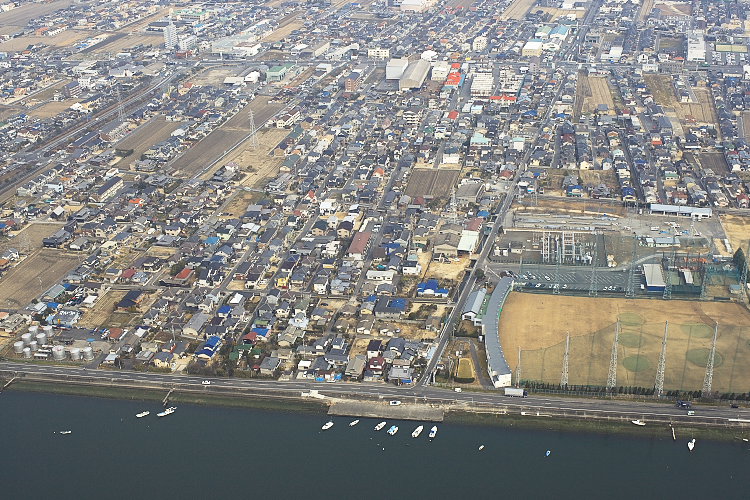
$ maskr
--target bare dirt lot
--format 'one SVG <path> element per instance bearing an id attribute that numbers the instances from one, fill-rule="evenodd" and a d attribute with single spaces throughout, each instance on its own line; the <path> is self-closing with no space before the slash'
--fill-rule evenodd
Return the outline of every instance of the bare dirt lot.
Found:
<path id="1" fill-rule="evenodd" d="M 0 250 L 4 250 L 10 248 L 16 248 L 19 252 L 28 254 L 42 248 L 42 240 L 51 235 L 64 226 L 64 223 L 52 222 L 34 222 L 24 227 L 21 231 L 15 232 L 13 238 L 0 240 Z"/>
<path id="2" fill-rule="evenodd" d="M 649 74 L 643 77 L 656 102 L 663 106 L 674 108 L 677 117 L 681 123 L 693 124 L 698 123 L 717 124 L 717 118 L 716 112 L 707 89 L 700 87 L 692 88 L 698 102 L 692 103 L 682 103 L 678 101 L 673 89 L 672 78 L 670 75 L 661 75 Z"/>
<path id="3" fill-rule="evenodd" d="M 215 68 L 201 72 L 190 79 L 193 84 L 199 86 L 222 86 L 226 77 L 238 76 L 238 70 L 234 68 Z"/>
<path id="4" fill-rule="evenodd" d="M 16 38 L 0 43 L 0 51 L 18 51 L 26 49 L 27 46 L 32 44 L 37 45 L 45 45 L 53 47 L 67 47 L 72 45 L 91 36 L 93 32 L 86 30 L 66 30 L 54 36 L 24 36 Z"/>
<path id="5" fill-rule="evenodd" d="M 44 104 L 29 111 L 29 114 L 35 117 L 42 119 L 53 117 L 64 111 L 74 104 L 80 101 L 79 99 L 69 99 L 61 101 L 51 101 Z"/>
<path id="6" fill-rule="evenodd" d="M 264 42 L 273 42 L 280 41 L 286 38 L 293 31 L 302 28 L 304 24 L 300 21 L 293 21 L 276 30 L 263 39 Z"/>
<path id="7" fill-rule="evenodd" d="M 23 307 L 58 281 L 81 261 L 83 257 L 78 255 L 73 255 L 54 249 L 43 249 L 31 256 L 9 271 L 0 280 L 0 306 L 14 308 Z"/>
<path id="8" fill-rule="evenodd" d="M 660 10 L 660 16 L 687 16 L 691 15 L 692 11 L 692 5 L 689 3 L 675 3 L 671 2 L 669 3 L 657 3 L 653 8 Z"/>
<path id="9" fill-rule="evenodd" d="M 180 122 L 167 121 L 163 116 L 157 116 L 134 130 L 116 144 L 117 149 L 127 150 L 133 148 L 133 154 L 127 157 L 123 158 L 116 164 L 117 168 L 127 168 L 140 158 L 142 154 L 154 145 L 168 138 L 172 132 L 180 127 Z"/>
<path id="10" fill-rule="evenodd" d="M 589 95 L 584 99 L 583 108 L 583 113 L 595 111 L 599 104 L 607 104 L 609 111 L 609 113 L 614 114 L 614 102 L 611 95 L 607 78 L 595 77 L 589 77 L 582 75 L 578 77 L 583 78 L 587 81 L 581 84 L 585 87 L 589 87 L 590 91 Z"/>
<path id="11" fill-rule="evenodd" d="M 7 25 L 24 27 L 30 20 L 67 7 L 74 3 L 72 0 L 59 0 L 46 3 L 28 3 L 17 8 L 6 12 L 0 13 L 0 25 L 7 26 Z"/>
<path id="12" fill-rule="evenodd" d="M 552 20 L 556 20 L 562 17 L 566 17 L 570 15 L 576 16 L 574 18 L 580 19 L 585 16 L 586 10 L 580 9 L 579 10 L 573 9 L 564 9 L 552 7 L 534 7 L 535 11 L 540 10 L 545 13 L 550 15 Z"/>
<path id="13" fill-rule="evenodd" d="M 750 243 L 750 217 L 734 215 L 721 215 L 720 218 L 727 237 L 732 245 L 733 251 L 742 248 L 747 254 Z"/>
<path id="14" fill-rule="evenodd" d="M 276 174 L 284 158 L 269 156 L 269 152 L 288 134 L 287 130 L 271 128 L 257 131 L 258 145 L 257 149 L 253 149 L 251 139 L 247 140 L 229 155 L 213 169 L 207 172 L 204 177 L 210 177 L 214 169 L 231 162 L 237 163 L 246 174 L 241 183 L 244 186 L 258 188 L 264 187 L 267 181 Z"/>
<path id="15" fill-rule="evenodd" d="M 522 20 L 534 4 L 536 0 L 514 0 L 504 11 L 500 16 L 500 20 Z"/>
<path id="16" fill-rule="evenodd" d="M 164 43 L 164 38 L 162 34 L 140 33 L 130 33 L 125 36 L 114 38 L 109 41 L 96 45 L 91 51 L 93 53 L 99 53 L 108 52 L 117 53 L 134 47 L 140 45 L 156 47 Z"/>
<path id="17" fill-rule="evenodd" d="M 253 110 L 255 123 L 258 128 L 269 119 L 285 105 L 278 103 L 270 104 L 267 97 L 258 97 L 220 127 L 204 138 L 174 162 L 174 167 L 184 175 L 188 177 L 192 177 L 218 159 L 226 152 L 243 140 L 249 134 L 249 112 Z"/>
<path id="18" fill-rule="evenodd" d="M 505 352 L 516 353 L 521 348 L 521 379 L 559 383 L 566 335 L 571 335 L 569 362 L 570 384 L 605 385 L 617 320 L 619 325 L 617 385 L 653 387 L 666 320 L 669 324 L 665 377 L 665 389 L 699 390 L 702 384 L 715 321 L 719 322 L 713 386 L 714 390 L 743 392 L 750 389 L 750 314 L 743 306 L 733 303 L 620 299 L 540 295 L 512 292 L 502 309 L 500 326 L 501 341 Z M 507 359 L 515 371 L 517 359 L 515 355 Z"/>
<path id="19" fill-rule="evenodd" d="M 430 168 L 415 168 L 411 175 L 405 192 L 410 196 L 422 196 L 443 197 L 448 196 L 452 188 L 453 188 L 460 173 L 460 169 L 448 168 L 442 168 L 438 169 Z"/>
<path id="20" fill-rule="evenodd" d="M 100 298 L 92 308 L 88 310 L 78 322 L 78 326 L 86 328 L 93 328 L 103 326 L 109 326 L 108 322 L 109 318 L 113 313 L 115 304 L 122 300 L 127 292 L 123 291 L 110 290 L 105 295 Z"/>

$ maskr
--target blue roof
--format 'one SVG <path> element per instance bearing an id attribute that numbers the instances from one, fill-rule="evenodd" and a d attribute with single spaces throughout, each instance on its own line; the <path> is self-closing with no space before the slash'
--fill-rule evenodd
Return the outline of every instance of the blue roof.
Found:
<path id="1" fill-rule="evenodd" d="M 48 302 L 47 305 L 48 308 L 52 309 L 56 309 L 60 307 L 60 304 L 55 302 Z"/>
<path id="2" fill-rule="evenodd" d="M 205 243 L 208 245 L 212 245 L 218 243 L 218 242 L 220 239 L 220 238 L 216 236 L 214 236 L 206 238 Z"/>
<path id="3" fill-rule="evenodd" d="M 221 340 L 221 338 L 217 336 L 212 336 L 207 339 L 207 340 L 204 345 L 204 349 L 207 348 L 213 350 L 220 344 Z"/>
<path id="4" fill-rule="evenodd" d="M 232 308 L 230 305 L 223 305 L 225 306 L 221 306 L 218 310 L 218 313 L 227 313 L 231 312 Z"/>
<path id="5" fill-rule="evenodd" d="M 270 329 L 264 328 L 254 328 L 251 330 L 259 336 L 266 337 Z"/>
<path id="6" fill-rule="evenodd" d="M 491 214 L 486 210 L 482 210 L 477 213 L 477 216 L 481 217 L 485 217 L 485 218 L 489 216 Z"/>

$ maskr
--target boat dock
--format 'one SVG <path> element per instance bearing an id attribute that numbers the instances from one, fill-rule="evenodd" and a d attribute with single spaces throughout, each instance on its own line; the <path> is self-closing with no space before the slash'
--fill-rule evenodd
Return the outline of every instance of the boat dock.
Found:
<path id="1" fill-rule="evenodd" d="M 367 418 L 407 420 L 430 422 L 442 422 L 444 418 L 444 410 L 423 404 L 404 404 L 396 406 L 390 406 L 387 402 L 382 403 L 347 401 L 336 401 L 329 408 L 328 415 L 333 416 L 346 416 Z"/>

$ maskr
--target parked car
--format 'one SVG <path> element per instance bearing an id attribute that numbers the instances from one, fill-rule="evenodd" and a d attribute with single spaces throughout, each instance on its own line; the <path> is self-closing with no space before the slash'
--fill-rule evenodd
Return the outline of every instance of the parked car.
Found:
<path id="1" fill-rule="evenodd" d="M 390 407 L 391 406 L 397 406 L 402 404 L 401 401 L 397 400 L 393 400 L 389 402 Z"/>

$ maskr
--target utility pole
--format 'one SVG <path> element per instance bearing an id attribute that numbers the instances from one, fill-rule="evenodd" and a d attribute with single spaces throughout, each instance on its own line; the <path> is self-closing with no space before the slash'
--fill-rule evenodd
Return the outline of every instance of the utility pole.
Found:
<path id="1" fill-rule="evenodd" d="M 249 138 L 250 140 L 249 149 L 256 151 L 259 145 L 258 143 L 257 132 L 255 121 L 254 118 L 254 114 L 252 110 L 250 110 L 248 119 L 249 123 Z"/>
<path id="2" fill-rule="evenodd" d="M 707 361 L 702 393 L 702 397 L 708 397 L 712 391 L 712 384 L 716 346 L 718 331 L 718 322 L 715 322 L 715 326 L 710 353 Z"/>
<path id="3" fill-rule="evenodd" d="M 666 352 L 668 333 L 668 320 L 665 324 L 665 328 L 659 360 L 658 365 L 655 383 L 655 393 L 657 397 L 661 397 L 663 393 L 664 385 L 665 364 L 666 360 Z"/>
<path id="4" fill-rule="evenodd" d="M 521 349 L 519 345 L 518 350 L 518 358 L 516 370 L 516 384 L 517 388 L 520 384 L 521 372 Z"/>
<path id="5" fill-rule="evenodd" d="M 616 324 L 614 341 L 612 347 L 610 364 L 607 383 L 607 387 L 608 391 L 612 391 L 616 386 L 617 367 L 618 349 L 619 338 L 620 324 L 619 319 Z"/>
<path id="6" fill-rule="evenodd" d="M 637 247 L 638 241 L 637 237 L 635 233 L 633 233 L 633 244 L 631 260 L 627 281 L 626 288 L 626 297 L 631 298 L 635 296 L 635 274 L 637 255 Z"/>

